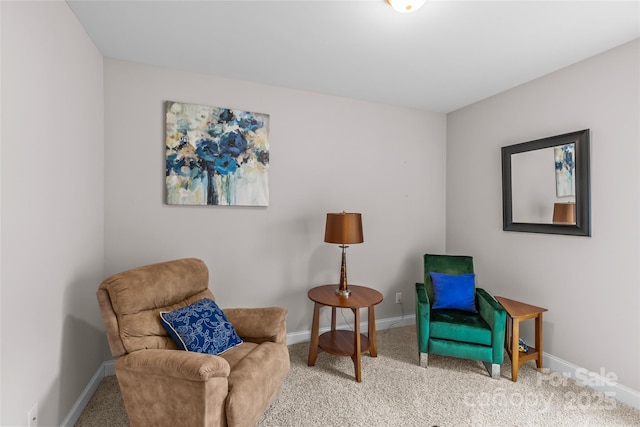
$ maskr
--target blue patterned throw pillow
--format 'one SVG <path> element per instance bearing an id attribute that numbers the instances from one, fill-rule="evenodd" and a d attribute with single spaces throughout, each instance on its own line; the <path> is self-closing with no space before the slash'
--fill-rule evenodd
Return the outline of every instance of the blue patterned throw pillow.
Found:
<path id="1" fill-rule="evenodd" d="M 188 306 L 169 312 L 161 312 L 162 325 L 175 341 L 180 349 L 188 351 L 218 355 L 243 342 L 237 334 L 223 312 L 213 300 L 206 298 Z"/>

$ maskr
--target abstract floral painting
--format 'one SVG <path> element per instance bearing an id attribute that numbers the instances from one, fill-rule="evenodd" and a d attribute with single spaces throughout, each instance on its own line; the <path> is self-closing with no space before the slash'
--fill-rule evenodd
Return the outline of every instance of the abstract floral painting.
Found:
<path id="1" fill-rule="evenodd" d="M 556 194 L 558 197 L 575 196 L 575 144 L 572 143 L 554 147 L 555 168 L 556 182 Z"/>
<path id="2" fill-rule="evenodd" d="M 268 206 L 269 202 L 268 171 L 269 167 L 269 115 L 217 107 L 166 101 L 166 200 L 169 205 L 207 205 Z"/>

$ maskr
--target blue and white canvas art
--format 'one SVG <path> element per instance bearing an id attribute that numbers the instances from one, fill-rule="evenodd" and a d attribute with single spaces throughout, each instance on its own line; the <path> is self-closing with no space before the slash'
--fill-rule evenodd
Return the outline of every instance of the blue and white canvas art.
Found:
<path id="1" fill-rule="evenodd" d="M 269 167 L 269 115 L 265 114 L 217 107 L 166 101 L 166 203 L 172 205 L 216 205 L 239 206 L 268 206 L 269 201 L 268 171 Z"/>
<path id="2" fill-rule="evenodd" d="M 555 168 L 556 184 L 556 194 L 558 197 L 575 196 L 575 144 L 572 143 L 554 147 Z"/>

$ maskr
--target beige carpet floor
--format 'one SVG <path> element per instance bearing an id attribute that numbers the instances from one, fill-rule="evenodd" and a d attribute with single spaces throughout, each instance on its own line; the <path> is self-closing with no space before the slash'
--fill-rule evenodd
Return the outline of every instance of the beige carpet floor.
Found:
<path id="1" fill-rule="evenodd" d="M 593 390 L 551 372 L 541 373 L 536 370 L 534 362 L 529 362 L 521 367 L 517 383 L 510 380 L 510 365 L 508 361 L 502 365 L 501 380 L 491 380 L 481 362 L 445 357 L 430 356 L 428 369 L 417 367 L 417 349 L 414 326 L 378 331 L 378 358 L 364 356 L 362 362 L 362 383 L 355 382 L 353 364 L 350 358 L 337 357 L 321 352 L 314 367 L 307 367 L 308 343 L 290 345 L 291 369 L 280 394 L 258 423 L 258 427 L 329 426 L 522 426 L 640 426 L 640 411 L 620 403 Z M 76 427 L 128 426 L 127 420 L 116 379 L 112 376 L 104 379 L 78 421 Z"/>

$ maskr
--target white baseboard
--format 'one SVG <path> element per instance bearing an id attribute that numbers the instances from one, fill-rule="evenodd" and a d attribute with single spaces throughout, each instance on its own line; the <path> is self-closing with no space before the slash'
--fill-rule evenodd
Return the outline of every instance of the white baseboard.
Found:
<path id="1" fill-rule="evenodd" d="M 393 327 L 398 327 L 411 325 L 415 324 L 415 314 L 410 315 L 376 320 L 376 330 L 379 331 Z M 287 334 L 287 345 L 298 344 L 298 343 L 309 342 L 311 338 L 311 331 L 309 330 Z M 360 322 L 360 328 L 363 333 L 366 333 L 368 326 L 368 322 Z M 345 323 L 337 326 L 338 329 L 353 329 L 351 325 Z M 324 327 L 319 330 L 320 335 L 321 334 L 331 329 L 330 327 Z"/>
<path id="2" fill-rule="evenodd" d="M 543 364 L 550 372 L 557 373 L 557 377 L 550 379 L 562 385 L 564 378 L 570 378 L 576 381 L 578 384 L 586 386 L 603 393 L 617 401 L 640 410 L 640 392 L 625 386 L 617 383 L 617 376 L 611 372 L 606 372 L 603 367 L 599 373 L 592 372 L 543 351 Z"/>
<path id="3" fill-rule="evenodd" d="M 78 420 L 88 403 L 100 384 L 103 378 L 107 375 L 111 375 L 115 374 L 115 370 L 113 361 L 106 361 L 96 371 L 74 405 L 72 407 L 68 414 L 61 424 L 62 427 L 73 427 Z M 108 369 L 110 373 L 107 373 Z"/>
<path id="4" fill-rule="evenodd" d="M 115 374 L 115 367 L 114 360 L 109 360 L 104 363 L 104 376 L 116 375 Z"/>
<path id="5" fill-rule="evenodd" d="M 620 402 L 640 410 L 640 392 L 616 383 L 611 374 L 605 372 L 594 373 L 545 352 L 543 356 L 543 362 L 549 371 L 557 373 L 560 380 L 564 377 L 574 379 L 579 383 L 604 393 Z M 115 374 L 114 360 L 110 360 L 103 363 L 93 376 L 62 423 L 61 427 L 73 427 L 77 421 L 104 377 Z M 411 325 L 415 324 L 415 314 L 410 315 L 376 320 L 376 330 L 380 331 L 391 328 Z M 287 345 L 310 342 L 311 330 L 287 333 Z M 369 322 L 361 322 L 361 331 L 367 331 Z M 351 329 L 351 325 L 343 324 L 338 327 L 342 329 L 347 328 Z M 330 327 L 320 328 L 320 333 L 328 331 Z"/>

